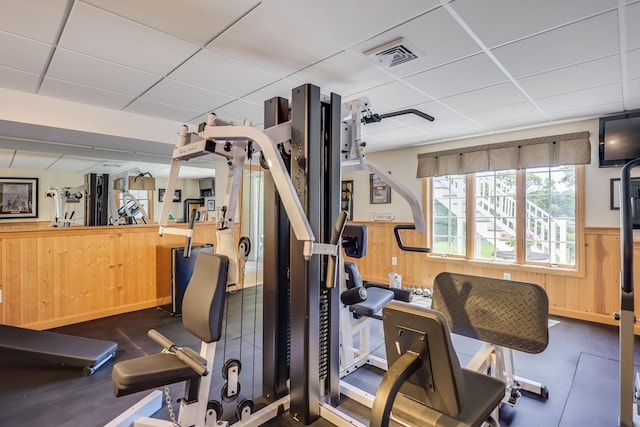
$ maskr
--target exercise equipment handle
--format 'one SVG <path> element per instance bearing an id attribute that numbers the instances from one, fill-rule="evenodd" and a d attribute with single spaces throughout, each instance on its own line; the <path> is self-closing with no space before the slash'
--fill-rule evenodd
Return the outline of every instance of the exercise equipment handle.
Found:
<path id="1" fill-rule="evenodd" d="M 370 427 L 388 427 L 389 425 L 391 410 L 399 389 L 420 366 L 423 353 L 426 349 L 422 349 L 422 352 L 418 353 L 410 351 L 405 352 L 389 369 L 385 375 L 377 390 L 372 407 Z"/>
<path id="2" fill-rule="evenodd" d="M 187 237 L 184 248 L 183 255 L 184 258 L 189 258 L 191 254 L 192 244 L 192 234 L 189 234 Z M 199 217 L 199 213 L 196 209 L 192 209 L 191 216 L 189 228 L 192 232 L 194 230 L 195 224 Z"/>
<path id="3" fill-rule="evenodd" d="M 417 247 L 405 246 L 403 242 L 400 234 L 400 230 L 416 230 L 415 224 L 399 224 L 394 227 L 394 234 L 398 245 L 400 249 L 404 251 L 413 252 L 430 253 L 432 249 L 424 247 L 425 248 Z"/>
<path id="4" fill-rule="evenodd" d="M 331 237 L 330 244 L 333 245 L 337 245 L 340 243 L 348 215 L 347 211 L 341 211 L 338 215 L 337 221 Z M 326 280 L 326 286 L 329 290 L 335 286 L 336 268 L 336 255 L 330 255 L 327 261 Z"/>
<path id="5" fill-rule="evenodd" d="M 421 111 L 416 109 L 410 108 L 411 109 L 406 109 L 388 113 L 380 114 L 380 119 L 398 116 L 408 114 L 414 114 L 428 121 L 435 121 L 434 117 Z"/>
<path id="6" fill-rule="evenodd" d="M 204 376 L 208 375 L 209 371 L 206 366 L 202 363 L 202 359 L 198 354 L 198 358 L 194 358 L 192 354 L 188 351 L 177 346 L 171 341 L 154 329 L 148 330 L 148 336 L 164 349 L 171 352 L 181 361 L 191 368 L 195 372 L 200 376 Z"/>
<path id="7" fill-rule="evenodd" d="M 630 173 L 632 169 L 640 164 L 640 157 L 625 164 L 621 172 L 620 193 L 621 245 L 621 254 L 622 258 L 621 269 L 621 287 L 625 293 L 629 293 L 634 290 L 633 277 L 633 235 L 631 185 Z M 629 309 L 633 311 L 633 306 Z"/>

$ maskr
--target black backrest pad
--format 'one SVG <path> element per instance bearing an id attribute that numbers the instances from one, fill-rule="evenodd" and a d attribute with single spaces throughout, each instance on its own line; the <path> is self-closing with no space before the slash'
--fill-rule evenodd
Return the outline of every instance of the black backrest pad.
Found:
<path id="1" fill-rule="evenodd" d="M 226 286 L 229 261 L 226 256 L 201 251 L 197 256 L 194 270 L 184 295 L 183 304 L 183 326 L 191 333 L 206 343 L 211 343 L 220 339 L 222 328 L 224 301 L 226 294 Z"/>
<path id="2" fill-rule="evenodd" d="M 501 346 L 530 353 L 541 353 L 548 345 L 548 297 L 543 288 L 536 284 L 461 274 L 442 272 L 434 279 L 432 308 L 444 314 L 448 321 L 451 332 Z"/>
<path id="3" fill-rule="evenodd" d="M 347 289 L 351 289 L 355 287 L 362 287 L 363 283 L 362 278 L 359 271 L 357 267 L 354 263 L 350 262 L 344 262 L 344 267 L 346 275 L 346 283 Z"/>

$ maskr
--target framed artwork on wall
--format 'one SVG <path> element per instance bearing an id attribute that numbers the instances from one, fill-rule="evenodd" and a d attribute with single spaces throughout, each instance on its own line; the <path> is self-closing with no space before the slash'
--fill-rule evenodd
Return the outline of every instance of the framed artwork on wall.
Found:
<path id="1" fill-rule="evenodd" d="M 178 190 L 174 190 L 173 202 L 181 202 L 182 200 L 181 193 L 181 189 L 176 189 Z M 167 189 L 159 189 L 158 192 L 158 201 L 163 203 L 166 190 Z"/>
<path id="2" fill-rule="evenodd" d="M 375 174 L 370 174 L 370 204 L 382 204 L 391 203 L 391 187 Z"/>
<path id="3" fill-rule="evenodd" d="M 0 219 L 19 218 L 38 218 L 38 178 L 0 178 Z"/>

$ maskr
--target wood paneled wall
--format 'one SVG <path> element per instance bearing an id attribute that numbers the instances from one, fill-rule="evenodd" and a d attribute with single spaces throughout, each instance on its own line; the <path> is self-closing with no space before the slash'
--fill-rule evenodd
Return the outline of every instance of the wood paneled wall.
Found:
<path id="1" fill-rule="evenodd" d="M 166 234 L 160 238 L 157 224 L 114 227 L 76 227 L 56 229 L 31 227 L 31 230 L 0 228 L 0 287 L 2 291 L 2 301 L 0 305 L 1 323 L 40 329 L 50 328 L 156 306 L 167 290 L 156 290 L 156 245 L 167 244 L 184 244 L 184 237 Z M 215 223 L 196 224 L 193 242 L 215 244 Z"/>
<path id="2" fill-rule="evenodd" d="M 415 285 L 431 287 L 434 278 L 439 272 L 448 271 L 490 277 L 503 278 L 504 273 L 510 273 L 512 280 L 531 282 L 541 285 L 547 292 L 550 302 L 550 312 L 557 315 L 608 324 L 618 324 L 613 318 L 613 312 L 619 311 L 620 233 L 618 228 L 585 228 L 583 258 L 579 271 L 548 268 L 527 267 L 497 262 L 482 262 L 435 256 L 429 256 L 422 253 L 402 252 L 396 244 L 393 232 L 394 223 L 362 222 L 369 227 L 368 251 L 366 257 L 359 259 L 349 259 L 357 264 L 362 275 L 365 280 L 388 283 L 388 272 L 393 271 L 402 275 L 403 286 Z M 634 252 L 634 264 L 638 266 L 633 273 L 638 284 L 640 265 L 640 246 L 636 241 Z M 414 232 L 405 243 L 424 247 L 424 236 Z M 399 262 L 395 267 L 391 264 L 392 257 L 396 257 Z M 638 292 L 636 296 L 636 311 L 640 306 Z"/>

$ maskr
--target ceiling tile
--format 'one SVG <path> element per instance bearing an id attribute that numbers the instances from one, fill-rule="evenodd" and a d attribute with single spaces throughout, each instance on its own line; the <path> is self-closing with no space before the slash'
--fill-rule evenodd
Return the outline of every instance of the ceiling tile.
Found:
<path id="1" fill-rule="evenodd" d="M 321 87 L 324 94 L 332 92 L 346 96 L 395 80 L 392 76 L 373 65 L 361 56 L 348 51 L 345 51 L 326 59 L 288 77 L 286 79 L 302 84 L 310 82 Z"/>
<path id="2" fill-rule="evenodd" d="M 635 79 L 640 78 L 640 49 L 636 49 L 627 53 L 627 79 Z"/>
<path id="3" fill-rule="evenodd" d="M 68 156 L 63 156 L 48 168 L 49 170 L 76 173 L 83 173 L 87 171 L 92 168 L 98 166 L 105 161 L 102 159 L 93 159 L 83 158 Z"/>
<path id="4" fill-rule="evenodd" d="M 205 112 L 209 112 L 216 108 L 233 101 L 233 98 L 216 92 L 209 91 L 205 89 L 181 83 L 171 79 L 165 78 L 143 95 L 143 99 L 149 100 L 195 111 L 199 114 Z"/>
<path id="5" fill-rule="evenodd" d="M 165 75 L 191 55 L 196 52 L 197 46 L 174 37 L 81 2 L 76 2 L 61 37 L 59 45 L 62 47 L 124 65 L 153 73 Z"/>
<path id="6" fill-rule="evenodd" d="M 2 13 L 0 13 L 0 29 L 12 33 L 51 44 L 55 42 L 55 38 L 68 1 L 66 0 L 3 0 L 2 5 Z"/>
<path id="7" fill-rule="evenodd" d="M 573 110 L 560 111 L 548 114 L 550 119 L 556 121 L 572 121 L 596 118 L 619 113 L 623 111 L 622 103 L 619 101 L 609 103 L 604 103 L 583 107 Z"/>
<path id="8" fill-rule="evenodd" d="M 11 165 L 16 150 L 10 149 L 0 149 L 0 168 L 9 168 Z"/>
<path id="9" fill-rule="evenodd" d="M 635 98 L 640 98 L 640 78 L 636 79 L 630 80 L 629 79 L 627 87 L 628 89 L 629 100 L 631 100 Z M 631 107 L 626 107 L 629 108 Z"/>
<path id="10" fill-rule="evenodd" d="M 259 69 L 205 49 L 195 55 L 179 67 L 168 77 L 172 79 L 192 85 L 215 91 L 237 98 L 275 82 L 278 78 Z"/>
<path id="11" fill-rule="evenodd" d="M 399 127 L 399 128 L 377 132 L 372 135 L 376 136 L 370 141 L 368 141 L 368 136 L 363 136 L 363 140 L 367 143 L 367 148 L 371 145 L 377 146 L 380 150 L 380 145 L 384 145 L 388 146 L 394 143 L 403 143 L 408 140 L 414 140 L 423 136 L 424 132 L 422 129 L 415 127 Z"/>
<path id="12" fill-rule="evenodd" d="M 487 47 L 494 47 L 498 45 L 560 26 L 579 19 L 604 11 L 614 9 L 617 5 L 617 0 L 565 0 L 561 1 L 553 0 L 538 0 L 534 1 L 522 0 L 492 0 L 490 8 L 486 2 L 474 0 L 457 0 L 451 3 L 455 10 Z"/>
<path id="13" fill-rule="evenodd" d="M 129 105 L 124 111 L 157 117 L 184 123 L 201 114 L 201 111 L 198 111 L 181 108 L 174 105 L 170 105 L 152 101 L 146 99 L 138 98 Z"/>
<path id="14" fill-rule="evenodd" d="M 0 86 L 10 89 L 27 92 L 34 93 L 36 92 L 39 84 L 40 75 L 16 70 L 0 66 Z"/>
<path id="15" fill-rule="evenodd" d="M 620 70 L 620 55 L 613 55 L 608 57 L 595 60 L 550 71 L 519 79 L 518 82 L 527 93 L 534 99 L 610 84 L 619 82 L 621 77 Z"/>
<path id="16" fill-rule="evenodd" d="M 221 0 L 138 0 L 134 1 L 126 0 L 83 0 L 86 2 L 124 17 L 198 45 L 202 46 L 213 37 L 221 32 L 257 3 L 253 0 L 235 0 L 231 1 Z M 185 19 L 176 19 L 181 16 Z"/>
<path id="17" fill-rule="evenodd" d="M 535 106 L 530 101 L 516 104 L 498 107 L 469 114 L 468 117 L 492 129 L 502 128 L 506 125 L 511 125 L 517 123 L 518 127 L 525 123 L 529 124 L 538 123 L 544 123 L 548 121 L 545 118 Z"/>
<path id="18" fill-rule="evenodd" d="M 486 54 L 479 54 L 408 77 L 405 80 L 431 96 L 437 98 L 454 95 L 468 91 L 501 83 L 506 81 L 507 77 L 493 62 Z"/>
<path id="19" fill-rule="evenodd" d="M 15 155 L 11 168 L 21 168 L 45 170 L 47 169 L 59 159 L 61 155 L 56 154 L 36 153 L 18 150 Z"/>
<path id="20" fill-rule="evenodd" d="M 494 49 L 493 53 L 512 75 L 516 78 L 555 69 L 590 60 L 615 54 L 619 52 L 617 17 L 617 12 L 613 11 L 538 35 Z"/>
<path id="21" fill-rule="evenodd" d="M 635 3 L 627 6 L 625 11 L 626 17 L 627 41 L 627 50 L 636 49 L 640 48 L 640 27 L 637 22 L 640 22 L 640 2 Z"/>
<path id="22" fill-rule="evenodd" d="M 591 107 L 617 102 L 622 106 L 621 99 L 621 86 L 619 82 L 615 84 L 609 85 L 548 97 L 546 98 L 537 99 L 536 102 L 543 111 L 551 118 L 553 115 L 561 112 L 574 111 Z"/>
<path id="23" fill-rule="evenodd" d="M 43 82 L 39 92 L 42 95 L 84 103 L 114 109 L 121 109 L 135 98 L 134 97 L 91 87 L 76 84 L 57 79 L 46 77 Z"/>
<path id="24" fill-rule="evenodd" d="M 52 47 L 48 44 L 44 43 L 0 31 L 0 66 L 2 66 L 14 69 L 38 74 L 42 74 Z"/>
<path id="25" fill-rule="evenodd" d="M 464 136 L 487 132 L 489 129 L 471 120 L 459 115 L 451 117 L 421 125 L 414 126 L 439 138 L 447 138 Z"/>
<path id="26" fill-rule="evenodd" d="M 439 8 L 420 16 L 402 25 L 393 28 L 351 49 L 361 54 L 369 50 L 393 41 L 398 38 L 402 37 L 417 48 L 419 58 L 388 69 L 393 74 L 402 77 L 432 68 L 479 52 L 480 48 L 477 44 L 448 13 L 444 8 Z"/>
<path id="27" fill-rule="evenodd" d="M 253 92 L 243 97 L 244 100 L 254 103 L 263 103 L 267 100 L 277 96 L 288 99 L 291 99 L 292 89 L 300 85 L 286 79 L 283 79 L 278 81 Z"/>
<path id="28" fill-rule="evenodd" d="M 159 80 L 160 76 L 110 62 L 64 49 L 59 47 L 55 52 L 46 76 L 100 89 L 130 95 L 138 95 L 146 90 Z"/>
<path id="29" fill-rule="evenodd" d="M 464 113 L 469 113 L 482 110 L 486 110 L 506 105 L 516 104 L 526 101 L 526 97 L 522 93 L 512 82 L 507 82 L 501 84 L 467 92 L 449 97 L 440 99 L 440 101 L 458 111 Z"/>
<path id="30" fill-rule="evenodd" d="M 226 56 L 259 68 L 278 77 L 284 77 L 338 52 L 342 49 L 323 34 L 321 25 L 303 26 L 284 17 L 282 13 L 268 5 L 263 3 L 206 47 Z"/>
<path id="31" fill-rule="evenodd" d="M 252 124 L 261 124 L 264 120 L 264 109 L 263 104 L 256 104 L 241 100 L 237 100 L 212 111 L 221 118 L 227 121 L 231 121 L 236 124 L 242 124 L 245 119 L 249 119 Z"/>
<path id="32" fill-rule="evenodd" d="M 324 0 L 320 2 L 312 0 L 266 0 L 265 2 L 278 9 L 280 13 L 289 17 L 300 25 L 308 27 L 320 26 L 322 30 L 327 36 L 336 41 L 343 47 L 347 47 L 368 39 L 417 16 L 439 5 L 438 0 L 403 0 L 400 8 L 396 3 L 385 0 L 354 0 L 350 1 L 336 0 Z"/>
<path id="33" fill-rule="evenodd" d="M 342 100 L 344 101 L 356 99 L 363 96 L 368 97 L 371 107 L 372 112 L 380 114 L 394 111 L 430 101 L 428 97 L 405 84 L 398 81 L 389 83 L 357 93 Z"/>

